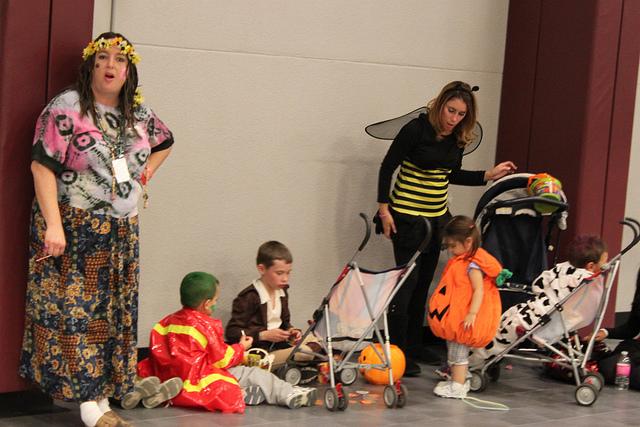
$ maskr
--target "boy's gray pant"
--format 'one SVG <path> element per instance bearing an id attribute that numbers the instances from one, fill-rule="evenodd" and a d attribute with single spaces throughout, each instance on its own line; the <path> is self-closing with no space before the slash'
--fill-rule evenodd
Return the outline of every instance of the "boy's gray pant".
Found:
<path id="1" fill-rule="evenodd" d="M 228 370 L 238 381 L 241 388 L 245 388 L 252 385 L 256 385 L 261 388 L 266 398 L 267 403 L 271 404 L 286 405 L 286 399 L 288 395 L 292 393 L 294 389 L 292 385 L 280 379 L 275 375 L 270 372 L 258 367 L 236 366 L 228 369 Z"/>

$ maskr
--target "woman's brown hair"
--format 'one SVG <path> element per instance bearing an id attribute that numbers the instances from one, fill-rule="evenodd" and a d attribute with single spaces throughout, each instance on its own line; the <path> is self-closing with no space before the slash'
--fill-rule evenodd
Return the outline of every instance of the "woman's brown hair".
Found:
<path id="1" fill-rule="evenodd" d="M 474 130 L 477 118 L 477 104 L 473 92 L 479 90 L 477 86 L 472 87 L 467 83 L 460 81 L 453 81 L 444 86 L 438 96 L 427 104 L 428 114 L 429 121 L 439 135 L 442 131 L 442 127 L 440 121 L 440 115 L 447 102 L 453 99 L 460 99 L 466 104 L 467 108 L 465 116 L 454 128 L 453 133 L 457 139 L 458 146 L 463 148 L 472 142 L 475 137 Z"/>

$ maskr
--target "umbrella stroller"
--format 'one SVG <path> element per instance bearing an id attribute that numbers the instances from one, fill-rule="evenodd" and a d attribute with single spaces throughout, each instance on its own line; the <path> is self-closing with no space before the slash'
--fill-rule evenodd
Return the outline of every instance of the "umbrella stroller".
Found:
<path id="1" fill-rule="evenodd" d="M 491 358 L 486 359 L 482 365 L 473 369 L 470 387 L 471 391 L 482 391 L 487 387 L 490 380 L 496 380 L 499 376 L 499 362 L 505 358 L 510 358 L 558 365 L 571 371 L 576 384 L 575 397 L 577 403 L 583 406 L 590 406 L 596 401 L 599 393 L 604 385 L 604 379 L 600 373 L 589 371 L 589 363 L 594 347 L 596 332 L 600 329 L 612 288 L 622 256 L 640 241 L 640 223 L 634 219 L 626 218 L 621 223 L 631 228 L 633 233 L 633 240 L 605 265 L 600 273 L 575 281 L 575 286 L 559 287 L 560 281 L 548 280 L 547 295 L 537 297 L 516 306 L 503 315 L 497 337 L 493 344 L 512 326 L 511 322 L 518 318 L 525 321 L 518 334 L 509 334 L 517 338 L 504 341 L 505 347 Z M 580 341 L 576 331 L 594 322 L 591 338 L 585 346 Z M 544 314 L 537 316 L 531 325 L 526 323 L 527 318 L 534 320 L 532 315 L 538 310 L 547 310 Z M 517 349 L 525 340 L 532 342 L 536 348 Z M 555 276 L 557 269 L 563 268 L 564 263 L 557 266 L 548 276 Z M 553 302 L 547 297 L 555 296 Z M 543 276 L 536 284 L 543 282 Z M 515 318 L 506 314 L 516 314 Z M 475 350 L 469 362 L 474 358 Z M 574 271 L 578 270 L 569 265 Z"/>
<path id="2" fill-rule="evenodd" d="M 395 267 L 385 271 L 375 272 L 360 268 L 354 260 L 367 244 L 371 231 L 369 220 L 365 214 L 360 213 L 366 225 L 365 237 L 350 261 L 345 265 L 338 278 L 313 314 L 313 321 L 291 353 L 278 375 L 287 381 L 296 384 L 301 378 L 300 366 L 310 364 L 297 362 L 293 358 L 298 351 L 310 354 L 301 348 L 301 343 L 310 333 L 314 333 L 320 340 L 326 354 L 312 353 L 315 358 L 314 363 L 328 362 L 330 387 L 326 389 L 324 396 L 324 406 L 331 411 L 347 409 L 349 398 L 344 386 L 352 385 L 358 377 L 359 368 L 388 369 L 389 384 L 384 388 L 383 399 L 387 407 L 404 407 L 408 393 L 406 387 L 399 380 L 394 382 L 393 377 L 387 318 L 387 309 L 393 298 L 415 266 L 417 258 L 426 247 L 432 235 L 429 222 L 427 220 L 427 233 L 419 248 L 407 264 Z M 375 346 L 372 347 L 382 363 L 376 364 L 360 364 L 353 356 L 375 339 L 382 344 L 382 355 Z M 340 347 L 342 359 L 338 361 L 334 358 L 334 348 Z"/>
<path id="3" fill-rule="evenodd" d="M 503 311 L 516 304 L 525 301 L 530 297 L 531 283 L 542 271 L 546 270 L 548 253 L 557 249 L 560 231 L 565 230 L 568 213 L 568 205 L 566 197 L 560 189 L 557 194 L 559 200 L 538 196 L 532 196 L 528 194 L 529 179 L 535 175 L 528 173 L 519 173 L 500 179 L 488 188 L 478 202 L 474 216 L 482 234 L 483 248 L 493 255 L 506 268 L 514 274 L 500 289 Z M 556 232 L 556 245 L 551 243 L 554 231 Z"/>

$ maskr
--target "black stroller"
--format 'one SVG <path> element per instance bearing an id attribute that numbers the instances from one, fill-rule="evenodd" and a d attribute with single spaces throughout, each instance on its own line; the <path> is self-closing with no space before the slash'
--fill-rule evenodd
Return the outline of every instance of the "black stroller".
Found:
<path id="1" fill-rule="evenodd" d="M 347 409 L 349 399 L 345 386 L 353 384 L 357 378 L 360 368 L 388 370 L 389 384 L 383 389 L 383 402 L 390 408 L 401 408 L 406 404 L 408 393 L 406 387 L 399 381 L 394 381 L 393 376 L 387 318 L 387 307 L 415 266 L 417 258 L 426 247 L 431 237 L 430 224 L 426 222 L 428 231 L 419 248 L 407 264 L 378 272 L 361 269 L 355 261 L 356 256 L 361 252 L 368 242 L 371 231 L 368 217 L 360 213 L 366 225 L 365 237 L 349 262 L 344 266 L 338 278 L 313 314 L 313 321 L 293 350 L 284 364 L 277 373 L 280 378 L 295 385 L 301 380 L 301 367 L 313 364 L 327 363 L 329 367 L 329 377 L 330 387 L 326 389 L 324 396 L 324 406 L 331 411 Z M 295 357 L 296 353 L 310 354 L 301 347 L 305 338 L 313 332 L 320 341 L 326 354 L 311 352 L 315 359 L 311 362 L 296 362 Z M 381 362 L 376 364 L 362 364 L 353 356 L 374 340 L 381 344 L 381 353 L 375 346 L 371 346 Z M 338 346 L 342 353 L 340 361 L 334 360 L 334 351 Z"/>
<path id="2" fill-rule="evenodd" d="M 565 230 L 569 207 L 564 192 L 559 192 L 562 200 L 558 201 L 538 196 L 530 196 L 527 191 L 529 178 L 534 174 L 520 173 L 500 179 L 487 189 L 477 204 L 474 217 L 482 233 L 483 248 L 493 255 L 506 268 L 514 274 L 500 289 L 503 311 L 512 306 L 527 300 L 530 296 L 531 282 L 548 267 L 548 256 L 551 251 L 556 255 L 560 231 Z M 552 243 L 555 231 L 555 244 Z"/>

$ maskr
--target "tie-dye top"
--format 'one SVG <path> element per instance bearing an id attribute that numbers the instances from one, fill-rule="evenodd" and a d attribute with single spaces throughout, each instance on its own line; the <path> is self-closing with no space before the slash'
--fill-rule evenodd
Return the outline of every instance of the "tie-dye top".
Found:
<path id="1" fill-rule="evenodd" d="M 99 127 L 95 124 L 91 114 L 81 116 L 78 93 L 74 90 L 67 90 L 53 98 L 41 114 L 36 125 L 32 154 L 32 159 L 52 169 L 56 176 L 59 203 L 82 209 L 117 217 L 129 217 L 137 215 L 137 207 L 142 191 L 141 177 L 151 152 L 167 149 L 173 144 L 173 135 L 163 122 L 145 105 L 138 106 L 134 113 L 134 128 L 127 128 L 123 140 L 124 155 L 131 179 L 116 185 L 116 191 L 112 201 L 112 154 L 109 139 L 115 141 L 123 117 L 118 108 L 96 104 L 103 129 L 109 137 L 106 142 Z"/>

